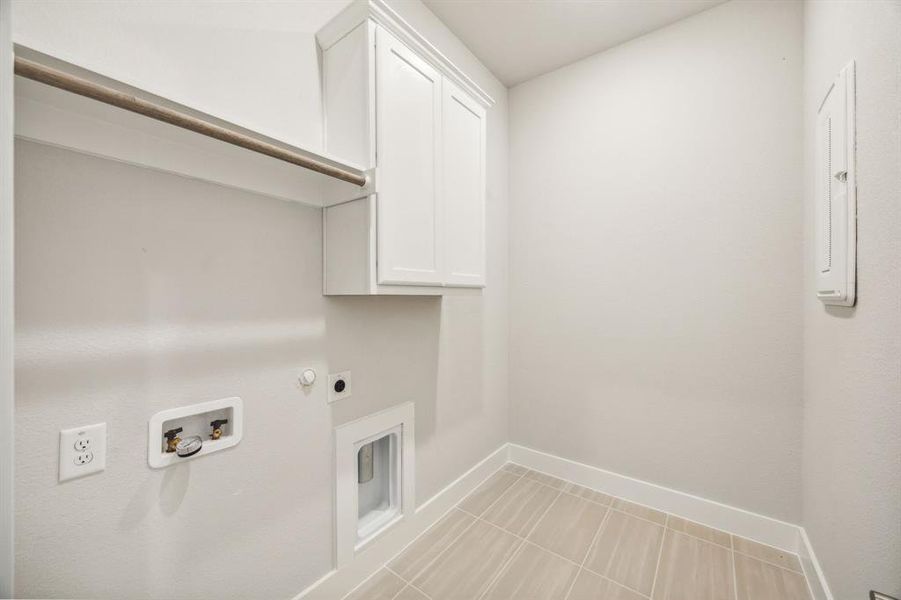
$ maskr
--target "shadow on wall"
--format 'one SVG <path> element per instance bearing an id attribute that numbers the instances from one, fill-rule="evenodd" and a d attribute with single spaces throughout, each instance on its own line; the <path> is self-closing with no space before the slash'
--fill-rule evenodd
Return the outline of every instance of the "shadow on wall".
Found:
<path id="1" fill-rule="evenodd" d="M 400 296 L 386 297 L 331 297 L 326 299 L 326 352 L 330 372 L 352 371 L 353 397 L 331 404 L 333 428 L 407 401 L 415 403 L 417 461 L 417 503 L 426 500 L 495 447 L 491 435 L 489 372 L 493 365 L 486 363 L 486 328 L 483 297 L 473 296 L 427 297 Z"/>
<path id="2" fill-rule="evenodd" d="M 856 315 L 857 309 L 857 305 L 849 307 L 830 305 L 824 305 L 825 312 L 831 316 L 844 319 L 852 319 Z"/>
<path id="3" fill-rule="evenodd" d="M 214 377 L 223 370 L 234 372 L 250 372 L 275 365 L 291 368 L 299 346 L 318 343 L 324 334 L 324 324 L 321 318 L 299 319 L 287 318 L 244 322 L 223 320 L 186 323 L 156 322 L 152 319 L 97 326 L 84 322 L 24 331 L 17 336 L 17 378 L 30 389 L 47 394 L 64 394 L 71 386 L 72 379 L 83 375 L 86 370 L 91 370 L 109 386 L 122 386 L 162 376 L 180 378 Z M 47 372 L 53 372 L 55 377 L 47 377 Z"/>
<path id="4" fill-rule="evenodd" d="M 434 423 L 441 330 L 442 299 L 429 297 L 399 297 L 332 297 L 326 299 L 326 354 L 330 372 L 350 370 L 352 374 L 353 397 L 332 404 L 333 427 L 408 401 L 415 402 L 417 437 L 420 443 L 434 432 Z"/>
<path id="5" fill-rule="evenodd" d="M 416 405 L 417 438 L 421 443 L 430 439 L 439 421 L 444 428 L 479 415 L 484 396 L 484 342 L 483 303 L 481 297 L 395 297 L 333 297 L 326 300 L 327 357 L 331 372 L 351 369 L 355 393 L 351 401 L 334 403 L 333 421 L 336 426 L 406 401 L 413 401 Z M 444 407 L 444 399 L 453 405 Z"/>
<path id="6" fill-rule="evenodd" d="M 505 405 L 491 400 L 504 390 L 491 372 L 501 372 L 505 337 L 488 326 L 484 297 L 323 297 L 321 293 L 321 217 L 320 210 L 27 142 L 17 144 L 16 284 L 17 576 L 20 597 L 84 597 L 161 597 L 178 580 L 180 596 L 205 595 L 214 580 L 233 597 L 288 597 L 332 568 L 333 426 L 406 401 L 415 402 L 417 422 L 417 498 L 427 499 L 499 445 L 506 425 Z M 158 410 L 235 395 L 245 400 L 244 440 L 236 447 L 159 471 L 147 465 L 147 420 Z M 62 484 L 58 482 L 58 430 L 95 422 L 108 423 L 108 462 L 106 471 Z M 353 371 L 353 398 L 327 405 L 326 373 L 348 369 Z M 315 368 L 321 379 L 304 391 L 296 379 L 303 367 Z M 77 557 L 89 555 L 103 571 L 85 569 Z"/>
<path id="7" fill-rule="evenodd" d="M 323 387 L 302 393 L 296 378 L 299 367 L 310 366 L 324 373 L 325 303 L 321 294 L 321 214 L 315 209 L 22 141 L 16 148 L 16 343 L 16 431 L 21 451 L 17 452 L 17 595 L 35 597 L 130 597 L 139 589 L 148 597 L 161 597 L 175 580 L 182 595 L 203 595 L 214 578 L 237 597 L 288 597 L 330 567 L 331 500 L 331 432 Z M 147 420 L 158 410 L 228 396 L 241 396 L 245 403 L 245 439 L 237 447 L 162 471 L 147 465 Z M 108 423 L 108 462 L 105 472 L 58 484 L 58 430 L 95 422 Z M 102 577 L 72 557 L 87 556 L 103 568 Z M 265 568 L 266 578 L 245 578 L 244 573 Z M 59 540 L 59 530 L 67 529 L 71 543 Z M 45 565 L 56 565 L 50 578 Z"/>

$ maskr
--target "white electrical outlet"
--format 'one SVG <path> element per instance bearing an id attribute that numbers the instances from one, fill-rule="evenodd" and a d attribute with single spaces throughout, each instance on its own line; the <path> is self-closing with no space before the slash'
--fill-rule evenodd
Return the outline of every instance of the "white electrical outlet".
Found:
<path id="1" fill-rule="evenodd" d="M 329 386 L 328 393 L 328 402 L 330 403 L 348 398 L 352 395 L 351 380 L 351 371 L 344 371 L 333 374 L 329 374 L 328 381 Z"/>
<path id="2" fill-rule="evenodd" d="M 59 481 L 64 481 L 104 470 L 106 465 L 106 435 L 107 431 L 106 422 L 93 425 L 60 431 L 59 446 Z"/>

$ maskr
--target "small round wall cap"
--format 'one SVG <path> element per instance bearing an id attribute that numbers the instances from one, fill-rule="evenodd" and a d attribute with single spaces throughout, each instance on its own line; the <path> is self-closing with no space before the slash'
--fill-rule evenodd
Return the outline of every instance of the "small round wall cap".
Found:
<path id="1" fill-rule="evenodd" d="M 312 385 L 315 381 L 316 377 L 316 372 L 312 369 L 304 369 L 300 376 L 300 383 L 304 386 L 308 386 Z"/>

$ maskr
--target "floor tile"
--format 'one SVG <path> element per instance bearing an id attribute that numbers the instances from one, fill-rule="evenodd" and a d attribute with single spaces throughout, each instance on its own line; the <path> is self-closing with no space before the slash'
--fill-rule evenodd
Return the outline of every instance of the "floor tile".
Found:
<path id="1" fill-rule="evenodd" d="M 591 550 L 585 563 L 585 567 L 616 582 L 646 595 L 650 595 L 665 527 L 616 511 L 611 511 L 608 515 L 601 532 Z"/>
<path id="2" fill-rule="evenodd" d="M 678 531 L 725 547 L 731 549 L 731 538 L 730 534 L 690 521 L 668 514 L 667 527 L 675 531 Z"/>
<path id="3" fill-rule="evenodd" d="M 468 512 L 474 515 L 479 516 L 509 488 L 514 483 L 520 478 L 518 476 L 503 470 L 500 470 L 491 476 L 466 498 L 460 502 L 459 507 Z"/>
<path id="4" fill-rule="evenodd" d="M 348 596 L 344 600 L 446 600 L 477 599 L 646 600 L 653 594 L 653 600 L 811 600 L 798 557 L 793 554 L 558 479 L 508 462 L 454 509 L 446 515 L 389 564 Z"/>
<path id="5" fill-rule="evenodd" d="M 583 570 L 579 573 L 567 600 L 646 600 L 644 596 L 588 571 Z"/>
<path id="6" fill-rule="evenodd" d="M 797 556 L 779 549 L 736 536 L 732 536 L 735 551 L 757 559 L 801 573 L 802 569 L 800 562 Z"/>
<path id="7" fill-rule="evenodd" d="M 427 596 L 413 587 L 408 585 L 395 598 L 395 600 L 429 600 Z"/>
<path id="8" fill-rule="evenodd" d="M 612 503 L 613 497 L 603 493 L 569 482 L 540 472 L 528 470 L 524 476 L 528 478 L 553 488 L 606 505 Z"/>
<path id="9" fill-rule="evenodd" d="M 734 600 L 732 561 L 732 551 L 724 547 L 684 534 L 668 530 L 665 537 L 653 595 L 654 600 Z"/>
<path id="10" fill-rule="evenodd" d="M 612 507 L 622 512 L 635 516 L 663 525 L 666 523 L 666 513 L 659 511 L 621 499 L 617 498 L 612 502 Z"/>
<path id="11" fill-rule="evenodd" d="M 531 480 L 523 478 L 518 481 L 494 504 L 485 512 L 482 518 L 519 536 L 526 536 L 536 524 L 560 492 Z"/>
<path id="12" fill-rule="evenodd" d="M 556 499 L 528 539 L 542 547 L 580 564 L 585 557 L 607 511 L 606 507 L 587 500 L 566 494 L 562 494 Z"/>
<path id="13" fill-rule="evenodd" d="M 373 576 L 354 591 L 344 598 L 347 600 L 392 600 L 407 584 L 400 578 L 386 569 L 382 569 Z"/>
<path id="14" fill-rule="evenodd" d="M 525 474 L 530 470 L 525 467 L 514 463 L 505 463 L 502 468 L 505 471 L 512 473 L 516 475 L 521 476 Z"/>
<path id="15" fill-rule="evenodd" d="M 437 556 L 462 534 L 476 519 L 472 516 L 459 510 L 454 509 L 407 547 L 401 555 L 389 563 L 388 567 L 407 581 L 411 581 Z"/>
<path id="16" fill-rule="evenodd" d="M 579 570 L 579 566 L 543 550 L 531 544 L 526 543 L 522 546 L 484 598 L 484 600 L 522 600 L 526 599 L 563 600 Z"/>
<path id="17" fill-rule="evenodd" d="M 458 600 L 462 598 L 473 599 L 478 598 L 491 582 L 510 557 L 522 542 L 514 536 L 482 521 L 478 521 L 421 573 L 412 583 L 417 588 L 434 600 Z"/>
<path id="18" fill-rule="evenodd" d="M 607 506 L 611 504 L 613 500 L 612 496 L 572 483 L 566 482 L 561 491 Z"/>
<path id="19" fill-rule="evenodd" d="M 525 477 L 561 491 L 568 483 L 568 482 L 540 472 L 530 470 L 526 473 Z"/>
<path id="20" fill-rule="evenodd" d="M 738 600 L 811 600 L 804 575 L 772 565 L 736 552 L 734 556 L 736 572 L 737 594 Z"/>

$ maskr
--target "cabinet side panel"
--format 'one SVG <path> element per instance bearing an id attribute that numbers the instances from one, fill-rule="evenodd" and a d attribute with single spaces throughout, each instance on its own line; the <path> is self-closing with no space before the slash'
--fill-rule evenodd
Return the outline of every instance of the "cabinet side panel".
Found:
<path id="1" fill-rule="evenodd" d="M 373 167 L 370 134 L 370 97 L 369 63 L 372 57 L 368 22 L 363 22 L 339 41 L 323 52 L 323 106 L 325 121 L 325 149 L 329 154 L 369 168 Z"/>
<path id="2" fill-rule="evenodd" d="M 374 265 L 372 230 L 372 206 L 375 198 L 363 198 L 323 209 L 324 267 L 324 291 L 326 295 L 351 295 L 368 294 L 371 290 L 370 282 Z"/>

